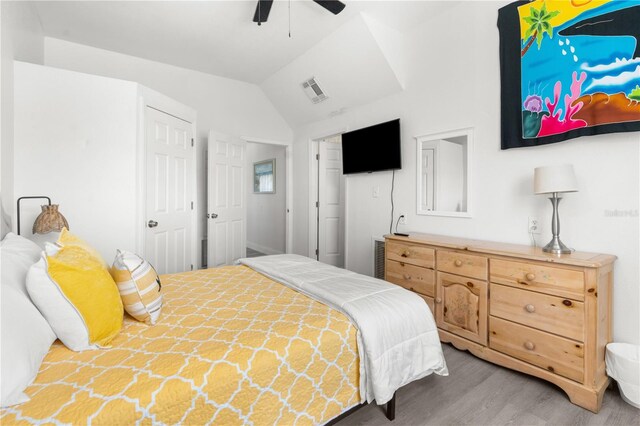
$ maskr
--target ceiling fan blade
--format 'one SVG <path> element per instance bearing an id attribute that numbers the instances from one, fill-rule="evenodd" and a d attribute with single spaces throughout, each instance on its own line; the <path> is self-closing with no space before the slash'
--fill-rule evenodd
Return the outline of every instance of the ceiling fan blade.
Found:
<path id="1" fill-rule="evenodd" d="M 259 26 L 263 22 L 267 21 L 273 2 L 273 0 L 258 0 L 258 5 L 257 3 L 255 14 L 254 12 L 253 22 L 257 22 Z"/>
<path id="2" fill-rule="evenodd" d="M 339 14 L 345 7 L 346 5 L 343 3 L 339 1 L 335 0 L 312 0 L 316 3 L 321 6 L 335 15 Z"/>

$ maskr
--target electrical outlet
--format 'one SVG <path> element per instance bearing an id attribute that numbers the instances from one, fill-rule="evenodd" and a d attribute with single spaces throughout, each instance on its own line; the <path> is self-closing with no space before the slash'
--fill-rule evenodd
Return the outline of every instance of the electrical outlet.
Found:
<path id="1" fill-rule="evenodd" d="M 405 225 L 407 224 L 406 217 L 407 216 L 401 215 L 399 219 L 399 225 Z"/>
<path id="2" fill-rule="evenodd" d="M 540 234 L 541 233 L 541 229 L 538 218 L 531 215 L 528 219 L 528 233 L 536 234 Z"/>
<path id="3" fill-rule="evenodd" d="M 379 196 L 380 189 L 379 186 L 374 186 L 372 189 L 372 197 L 374 198 L 378 198 Z"/>

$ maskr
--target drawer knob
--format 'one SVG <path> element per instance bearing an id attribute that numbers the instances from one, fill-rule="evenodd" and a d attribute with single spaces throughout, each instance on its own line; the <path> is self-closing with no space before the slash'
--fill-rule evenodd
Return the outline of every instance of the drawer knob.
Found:
<path id="1" fill-rule="evenodd" d="M 528 350 L 533 350 L 535 349 L 535 345 L 534 343 L 530 341 L 526 341 L 524 344 L 524 347 Z"/>
<path id="2" fill-rule="evenodd" d="M 536 277 L 535 274 L 531 273 L 527 273 L 526 275 L 526 279 L 529 281 L 531 281 L 535 280 Z"/>
<path id="3" fill-rule="evenodd" d="M 411 278 L 412 277 L 408 274 L 404 274 L 403 276 L 405 280 L 410 280 Z"/>
<path id="4" fill-rule="evenodd" d="M 407 258 L 405 257 L 409 257 L 411 253 L 410 252 L 407 248 L 401 255 L 401 256 Z"/>
<path id="5" fill-rule="evenodd" d="M 527 304 L 525 307 L 525 310 L 530 313 L 534 313 L 535 311 L 535 306 L 531 304 Z"/>
<path id="6" fill-rule="evenodd" d="M 436 297 L 438 298 L 435 298 L 435 302 L 439 304 L 443 301 L 442 300 L 440 297 Z"/>
<path id="7" fill-rule="evenodd" d="M 459 260 L 455 260 L 454 264 L 457 268 L 458 267 L 462 266 L 462 261 L 458 259 Z"/>

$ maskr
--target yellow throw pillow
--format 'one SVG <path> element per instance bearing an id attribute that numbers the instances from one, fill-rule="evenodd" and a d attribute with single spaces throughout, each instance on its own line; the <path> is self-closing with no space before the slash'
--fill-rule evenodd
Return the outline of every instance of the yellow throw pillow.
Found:
<path id="1" fill-rule="evenodd" d="M 89 252 L 79 244 L 64 245 L 47 243 L 41 259 L 31 267 L 27 276 L 27 289 L 32 300 L 47 320 L 57 336 L 67 347 L 75 351 L 80 351 L 107 346 L 122 328 L 123 318 L 123 307 L 117 288 L 102 259 Z"/>
<path id="2" fill-rule="evenodd" d="M 154 268 L 146 261 L 137 255 L 123 250 L 118 250 L 111 270 L 111 274 L 116 283 L 121 296 L 125 311 L 137 320 L 151 325 L 155 324 L 160 314 L 163 302 L 161 292 L 161 285 L 160 280 Z"/>

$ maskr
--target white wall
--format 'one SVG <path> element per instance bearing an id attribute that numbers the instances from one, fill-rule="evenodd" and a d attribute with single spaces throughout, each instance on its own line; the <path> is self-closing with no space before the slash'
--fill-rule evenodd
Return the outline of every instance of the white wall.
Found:
<path id="1" fill-rule="evenodd" d="M 533 215 L 540 217 L 543 229 L 542 242 L 550 239 L 551 206 L 547 198 L 533 194 L 533 169 L 538 165 L 573 163 L 579 180 L 580 192 L 568 194 L 560 206 L 563 242 L 579 250 L 616 254 L 618 258 L 615 268 L 613 328 L 615 340 L 640 343 L 640 225 L 638 216 L 640 184 L 640 133 L 630 133 L 585 137 L 557 144 L 504 151 L 500 150 L 500 94 L 497 17 L 497 10 L 506 3 L 462 2 L 407 34 L 410 41 L 406 88 L 403 92 L 351 110 L 340 116 L 296 128 L 294 146 L 294 253 L 308 254 L 308 224 L 309 140 L 347 128 L 354 129 L 401 117 L 403 169 L 396 173 L 396 216 L 406 214 L 407 230 L 524 244 L 528 244 L 527 217 Z M 468 127 L 475 128 L 475 149 L 473 154 L 472 195 L 473 219 L 423 216 L 416 216 L 416 185 L 415 136 Z M 373 268 L 371 237 L 389 232 L 390 207 L 391 172 L 347 176 L 347 252 L 349 269 L 371 275 Z M 609 210 L 630 212 L 628 216 L 607 216 Z M 372 198 L 373 186 L 380 186 L 380 198 Z"/>
<path id="2" fill-rule="evenodd" d="M 0 130 L 1 144 L 0 155 L 1 159 L 0 186 L 1 201 L 0 208 L 0 237 L 4 236 L 12 227 L 12 213 L 15 200 L 13 187 L 14 183 L 13 150 L 14 143 L 13 110 L 13 59 L 42 64 L 44 60 L 44 40 L 42 28 L 33 5 L 26 2 L 1 1 L 0 6 L 0 30 L 1 34 L 0 51 L 1 58 L 0 83 Z"/>
<path id="3" fill-rule="evenodd" d="M 138 87 L 135 83 L 20 62 L 15 62 L 15 196 L 34 195 L 48 195 L 67 219 L 71 230 L 97 249 L 107 262 L 111 262 L 117 248 L 136 252 L 137 163 L 138 111 Z M 21 227 L 25 236 L 31 236 L 31 227 L 44 201 L 26 201 L 22 204 Z"/>
<path id="4" fill-rule="evenodd" d="M 250 136 L 256 139 L 288 142 L 292 141 L 292 131 L 259 87 L 256 85 L 216 76 L 92 47 L 46 37 L 45 42 L 45 65 L 128 80 L 137 82 L 168 96 L 198 111 L 197 128 L 197 177 L 199 185 L 197 203 L 202 234 L 206 233 L 206 154 L 207 138 L 209 129 L 236 136 Z"/>
<path id="5" fill-rule="evenodd" d="M 285 253 L 286 247 L 286 235 L 285 231 L 286 217 L 286 171 L 285 156 L 286 146 L 256 143 L 247 143 L 246 155 L 247 161 L 246 165 L 247 175 L 247 246 L 267 254 L 278 254 Z M 271 159 L 276 159 L 276 194 L 257 194 L 253 192 L 253 163 Z"/>

